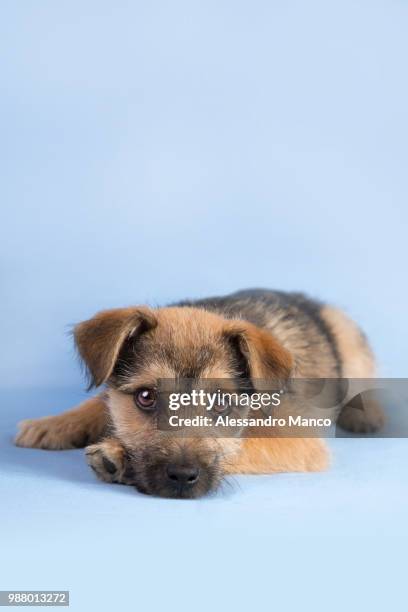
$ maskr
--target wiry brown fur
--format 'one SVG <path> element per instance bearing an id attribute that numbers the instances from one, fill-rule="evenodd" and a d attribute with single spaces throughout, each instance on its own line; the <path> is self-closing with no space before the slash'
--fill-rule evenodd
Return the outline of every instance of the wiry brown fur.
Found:
<path id="1" fill-rule="evenodd" d="M 305 378 L 372 377 L 374 370 L 374 358 L 358 327 L 341 312 L 308 299 L 301 295 L 261 290 L 239 292 L 230 296 L 182 303 L 159 309 L 137 307 L 105 311 L 76 327 L 75 336 L 79 352 L 88 370 L 92 386 L 107 385 L 106 391 L 62 415 L 23 422 L 15 442 L 21 446 L 56 449 L 90 445 L 86 451 L 89 464 L 103 480 L 136 485 L 141 491 L 166 496 L 195 497 L 215 488 L 224 474 L 247 473 L 270 473 L 282 471 L 318 471 L 328 467 L 328 453 L 324 443 L 316 438 L 280 438 L 204 439 L 188 435 L 177 438 L 158 430 L 153 416 L 136 408 L 133 395 L 137 389 L 156 386 L 158 380 L 186 378 L 198 381 L 209 379 L 233 380 L 240 377 L 273 380 L 280 384 L 291 376 Z M 200 464 L 200 478 L 195 486 L 176 491 L 162 475 L 167 465 L 174 462 L 178 465 Z M 364 415 L 367 422 L 361 423 L 361 412 L 350 406 L 339 419 L 342 425 L 352 430 L 364 431 L 379 427 L 383 419 L 381 409 Z"/>

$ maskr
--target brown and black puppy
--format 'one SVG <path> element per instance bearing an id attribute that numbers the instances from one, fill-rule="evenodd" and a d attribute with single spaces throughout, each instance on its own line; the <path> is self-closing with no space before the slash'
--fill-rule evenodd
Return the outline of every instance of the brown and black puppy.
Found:
<path id="1" fill-rule="evenodd" d="M 102 480 L 134 485 L 142 492 L 169 497 L 197 497 L 215 489 L 225 474 L 324 470 L 329 462 L 325 444 L 317 438 L 210 438 L 189 436 L 175 437 L 157 428 L 156 390 L 159 380 L 191 379 L 198 382 L 208 379 L 221 379 L 238 385 L 259 379 L 282 382 L 290 378 L 370 378 L 375 376 L 374 358 L 364 336 L 355 324 L 340 311 L 307 298 L 303 295 L 264 290 L 245 290 L 226 296 L 181 303 L 162 308 L 134 307 L 104 311 L 74 328 L 76 345 L 89 373 L 92 387 L 106 386 L 102 393 L 62 415 L 22 421 L 15 443 L 20 446 L 48 449 L 65 449 L 87 446 L 86 453 L 89 464 Z M 344 428 L 361 432 L 374 430 L 382 426 L 383 416 L 379 407 L 363 411 L 348 406 L 337 419 Z"/>

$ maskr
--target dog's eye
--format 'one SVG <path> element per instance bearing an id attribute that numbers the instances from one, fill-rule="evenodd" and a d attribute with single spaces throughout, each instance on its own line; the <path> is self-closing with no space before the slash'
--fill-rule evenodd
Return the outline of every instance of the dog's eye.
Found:
<path id="1" fill-rule="evenodd" d="M 150 411 L 155 409 L 157 400 L 157 396 L 155 390 L 147 388 L 143 388 L 137 390 L 134 395 L 134 400 L 137 406 L 143 410 Z"/>
<path id="2" fill-rule="evenodd" d="M 214 406 L 214 411 L 219 414 L 223 414 L 228 412 L 229 411 L 230 411 L 231 406 L 228 402 L 224 402 Z"/>

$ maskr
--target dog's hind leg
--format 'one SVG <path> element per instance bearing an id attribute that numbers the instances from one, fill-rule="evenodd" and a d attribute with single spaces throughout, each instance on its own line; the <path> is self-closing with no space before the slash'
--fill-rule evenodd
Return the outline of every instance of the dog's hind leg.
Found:
<path id="1" fill-rule="evenodd" d="M 226 468 L 227 474 L 269 474 L 283 472 L 307 472 L 324 471 L 329 467 L 330 457 L 325 441 L 317 438 L 247 438 L 242 441 L 241 453 Z"/>
<path id="2" fill-rule="evenodd" d="M 342 311 L 326 305 L 322 310 L 322 315 L 334 335 L 341 361 L 342 377 L 349 379 L 371 379 L 377 377 L 376 365 L 374 355 L 364 335 L 356 324 L 346 315 Z M 352 399 L 342 408 L 337 420 L 337 424 L 344 429 L 356 433 L 369 433 L 378 431 L 384 426 L 385 416 L 383 408 L 373 394 L 366 393 L 362 396 L 358 395 Z"/>
<path id="3" fill-rule="evenodd" d="M 385 422 L 385 414 L 383 408 L 373 393 L 365 392 L 351 399 L 342 409 L 337 419 L 337 424 L 345 430 L 355 433 L 373 433 L 383 429 Z"/>
<path id="4" fill-rule="evenodd" d="M 49 449 L 53 450 L 79 448 L 84 447 L 99 440 L 103 435 L 108 423 L 108 412 L 102 394 L 83 402 L 78 406 L 60 415 L 26 420 L 19 423 L 19 431 L 15 439 L 15 445 L 23 447 Z"/>

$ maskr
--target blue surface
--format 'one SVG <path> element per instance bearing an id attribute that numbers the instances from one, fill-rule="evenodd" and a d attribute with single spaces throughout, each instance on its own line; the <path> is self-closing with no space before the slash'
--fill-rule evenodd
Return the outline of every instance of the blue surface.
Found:
<path id="1" fill-rule="evenodd" d="M 85 463 L 82 451 L 47 451 L 20 449 L 10 444 L 17 418 L 57 412 L 80 400 L 79 394 L 68 389 L 43 392 L 38 390 L 3 393 L 1 400 L 6 409 L 1 412 L 0 478 L 1 586 L 8 589 L 70 589 L 72 610 L 131 610 L 136 609 L 205 610 L 229 606 L 236 609 L 263 608 L 322 610 L 365 609 L 369 610 L 400 609 L 405 592 L 406 554 L 408 542 L 406 523 L 408 507 L 407 485 L 408 441 L 391 439 L 351 440 L 332 440 L 333 466 L 329 472 L 320 474 L 287 474 L 257 477 L 238 477 L 225 484 L 218 494 L 198 501 L 157 499 L 139 494 L 132 488 L 98 482 Z"/>
<path id="2" fill-rule="evenodd" d="M 78 401 L 83 383 L 67 333 L 69 326 L 102 308 L 222 293 L 250 286 L 304 290 L 342 306 L 362 324 L 371 339 L 385 376 L 406 376 L 407 319 L 407 242 L 408 82 L 406 78 L 408 4 L 395 1 L 312 1 L 227 0 L 185 1 L 25 0 L 0 3 L 1 170 L 0 197 L 3 207 L 0 228 L 1 300 L 0 514 L 1 588 L 70 588 L 73 610 L 113 610 L 115 596 L 122 604 L 118 610 L 321 609 L 401 609 L 406 590 L 407 441 L 403 440 L 334 440 L 334 468 L 327 474 L 237 478 L 215 498 L 192 502 L 150 499 L 128 489 L 97 483 L 78 452 L 47 453 L 13 448 L 9 442 L 17 419 L 59 411 Z"/>

